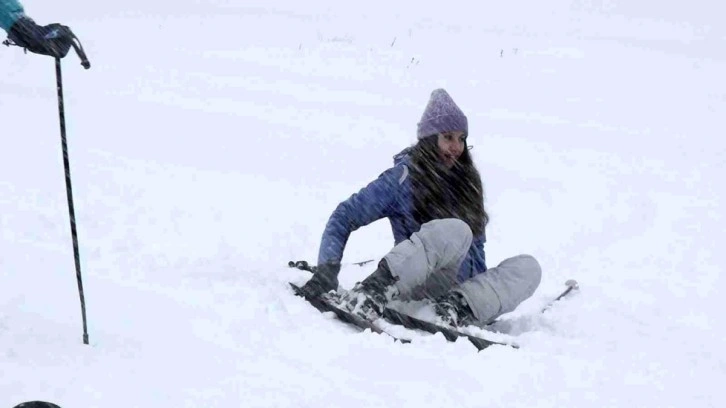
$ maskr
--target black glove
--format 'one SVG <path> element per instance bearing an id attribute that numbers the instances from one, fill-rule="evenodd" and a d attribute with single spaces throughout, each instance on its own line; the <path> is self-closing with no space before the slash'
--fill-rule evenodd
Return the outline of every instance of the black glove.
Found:
<path id="1" fill-rule="evenodd" d="M 73 44 L 73 41 L 76 37 L 68 27 L 60 24 L 55 23 L 44 26 L 39 26 L 30 17 L 20 17 L 8 31 L 8 38 L 17 45 L 26 49 L 34 53 L 60 58 L 65 57 Z"/>
<path id="2" fill-rule="evenodd" d="M 341 264 L 322 264 L 317 266 L 316 271 L 308 282 L 300 288 L 300 294 L 307 298 L 315 298 L 332 290 L 336 290 L 338 286 L 338 275 L 341 268 Z"/>

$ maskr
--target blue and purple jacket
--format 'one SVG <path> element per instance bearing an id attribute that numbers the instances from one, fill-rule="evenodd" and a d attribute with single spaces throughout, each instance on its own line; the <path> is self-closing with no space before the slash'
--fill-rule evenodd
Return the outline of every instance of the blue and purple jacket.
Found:
<path id="1" fill-rule="evenodd" d="M 414 205 L 412 183 L 409 174 L 409 148 L 394 156 L 394 166 L 380 174 L 378 178 L 338 205 L 328 220 L 323 234 L 318 257 L 318 264 L 329 263 L 340 263 L 350 234 L 361 227 L 383 218 L 388 218 L 391 224 L 395 245 L 405 240 L 422 227 L 414 218 L 413 213 Z M 473 237 L 472 245 L 459 270 L 458 278 L 461 282 L 487 270 L 483 245 L 486 241 L 485 234 Z"/>

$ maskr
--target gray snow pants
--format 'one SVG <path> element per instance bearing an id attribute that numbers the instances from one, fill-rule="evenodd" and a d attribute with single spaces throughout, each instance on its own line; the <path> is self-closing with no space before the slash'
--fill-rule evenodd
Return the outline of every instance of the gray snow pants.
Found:
<path id="1" fill-rule="evenodd" d="M 400 279 L 395 283 L 401 300 L 412 300 L 433 299 L 451 290 L 455 290 L 463 295 L 477 320 L 477 324 L 484 326 L 503 314 L 512 311 L 523 301 L 530 297 L 541 283 L 541 267 L 535 258 L 529 255 L 519 255 L 506 259 L 496 266 L 461 283 L 456 282 L 457 273 L 472 243 L 472 231 L 466 223 L 457 219 L 441 219 L 427 222 L 407 240 L 396 245 L 384 258 L 387 262 L 393 276 Z"/>

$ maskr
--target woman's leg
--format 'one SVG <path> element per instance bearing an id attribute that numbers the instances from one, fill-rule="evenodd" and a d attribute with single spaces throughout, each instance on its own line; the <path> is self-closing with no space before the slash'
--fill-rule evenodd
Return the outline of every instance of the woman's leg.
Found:
<path id="1" fill-rule="evenodd" d="M 541 280 L 541 267 L 535 258 L 530 255 L 519 255 L 504 260 L 496 267 L 490 269 L 467 280 L 453 290 L 459 293 L 464 297 L 476 320 L 475 324 L 483 326 L 491 322 L 501 315 L 512 311 L 522 302 L 533 295 Z"/>
<path id="2" fill-rule="evenodd" d="M 412 235 L 408 240 L 400 242 L 383 258 L 396 281 L 395 285 L 402 300 L 412 299 L 435 298 L 445 293 L 457 284 L 456 277 L 461 263 L 464 259 L 472 243 L 472 231 L 466 223 L 457 219 L 439 219 L 423 224 L 420 230 Z"/>

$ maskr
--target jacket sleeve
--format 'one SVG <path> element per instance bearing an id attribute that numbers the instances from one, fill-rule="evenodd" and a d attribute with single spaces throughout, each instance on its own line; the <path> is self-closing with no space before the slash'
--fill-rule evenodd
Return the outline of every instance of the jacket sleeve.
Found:
<path id="1" fill-rule="evenodd" d="M 382 218 L 389 216 L 399 188 L 399 181 L 403 173 L 403 166 L 395 166 L 380 174 L 378 178 L 337 206 L 327 222 L 322 238 L 318 256 L 318 264 L 329 263 L 340 263 L 342 259 L 344 250 L 351 233 L 359 228 Z"/>
<path id="2" fill-rule="evenodd" d="M 8 32 L 17 19 L 24 15 L 24 9 L 22 5 L 16 0 L 0 0 L 0 28 Z"/>

